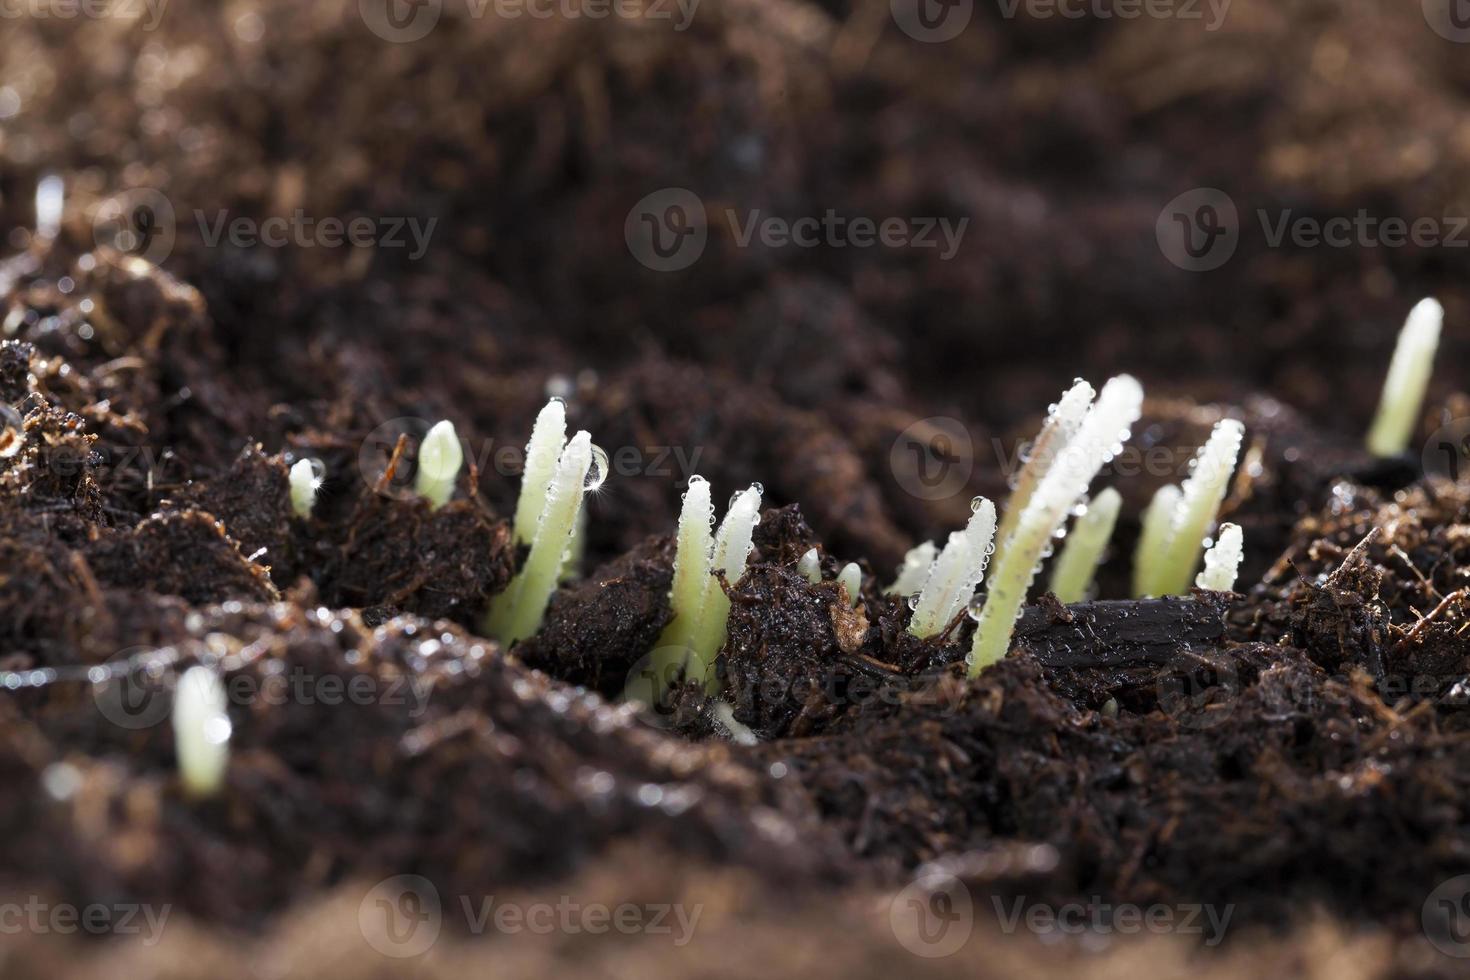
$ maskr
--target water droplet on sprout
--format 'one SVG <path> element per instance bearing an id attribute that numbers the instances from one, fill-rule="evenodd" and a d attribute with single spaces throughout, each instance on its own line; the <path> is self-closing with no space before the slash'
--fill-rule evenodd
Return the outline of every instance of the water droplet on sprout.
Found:
<path id="1" fill-rule="evenodd" d="M 584 490 L 588 492 L 596 491 L 605 481 L 609 468 L 609 462 L 606 452 L 594 443 L 591 447 L 591 461 L 584 482 Z"/>

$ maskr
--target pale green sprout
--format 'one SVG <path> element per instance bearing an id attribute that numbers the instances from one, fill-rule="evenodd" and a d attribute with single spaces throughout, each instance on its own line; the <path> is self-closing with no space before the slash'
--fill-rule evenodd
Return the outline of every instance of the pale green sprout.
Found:
<path id="1" fill-rule="evenodd" d="M 222 786 L 229 756 L 229 741 L 232 731 L 226 708 L 227 702 L 225 691 L 219 677 L 213 669 L 195 665 L 178 679 L 172 710 L 176 760 L 182 784 L 187 794 L 196 798 L 205 798 L 216 794 Z"/>
<path id="2" fill-rule="evenodd" d="M 921 638 L 931 637 L 943 631 L 968 605 L 984 575 L 992 552 L 996 526 L 995 506 L 987 498 L 977 497 L 972 503 L 972 515 L 964 529 L 953 533 L 933 564 L 918 596 L 908 628 L 909 633 Z"/>
<path id="3" fill-rule="evenodd" d="M 1224 419 L 1217 423 L 1205 445 L 1201 447 L 1191 465 L 1191 473 L 1184 483 L 1171 522 L 1167 540 L 1159 553 L 1149 559 L 1156 569 L 1146 573 L 1153 596 L 1186 594 L 1199 566 L 1205 539 L 1212 529 L 1238 459 L 1243 441 L 1244 427 L 1238 420 Z"/>
<path id="4" fill-rule="evenodd" d="M 845 591 L 851 607 L 855 608 L 858 604 L 861 594 L 861 568 L 855 563 L 849 563 L 840 570 L 837 579 L 839 586 Z"/>
<path id="5" fill-rule="evenodd" d="M 436 509 L 444 505 L 453 494 L 455 484 L 464 461 L 463 451 L 453 424 L 446 419 L 434 424 L 425 436 L 419 450 L 415 489 L 418 494 L 430 501 L 432 507 Z"/>
<path id="6" fill-rule="evenodd" d="M 560 398 L 552 398 L 538 413 L 525 452 L 521 489 L 513 519 L 513 543 L 529 545 L 545 504 L 546 495 L 556 470 L 558 459 L 564 449 L 566 441 L 566 420 L 565 405 Z"/>
<path id="7" fill-rule="evenodd" d="M 652 666 L 656 678 L 671 678 L 682 661 L 685 677 L 702 683 L 714 694 L 714 660 L 726 637 L 729 601 L 714 574 L 721 571 L 732 585 L 743 575 L 752 547 L 753 530 L 758 521 L 762 487 L 758 484 L 735 495 L 717 534 L 711 535 L 714 514 L 709 483 L 703 477 L 693 476 L 684 495 L 677 534 L 675 563 L 670 598 L 674 619 L 661 636 Z"/>
<path id="8" fill-rule="evenodd" d="M 819 552 L 815 547 L 803 554 L 797 565 L 797 572 L 812 584 L 819 584 L 822 580 L 822 575 Z"/>
<path id="9" fill-rule="evenodd" d="M 1110 379 L 1064 449 L 1037 484 L 1010 538 L 1001 544 L 997 560 L 988 577 L 987 592 L 968 659 L 968 669 L 972 678 L 1004 657 L 1030 585 L 1052 545 L 1052 541 L 1071 510 L 1103 465 L 1119 451 L 1142 411 L 1143 391 L 1134 378 L 1123 375 Z"/>
<path id="10" fill-rule="evenodd" d="M 38 181 L 35 196 L 36 233 L 39 239 L 50 240 L 57 236 L 61 227 L 64 210 L 66 191 L 64 178 L 55 174 L 46 174 Z"/>
<path id="11" fill-rule="evenodd" d="M 1030 447 L 1026 460 L 1014 482 L 995 539 L 997 546 L 1003 548 L 1006 541 L 1013 533 L 1035 489 L 1075 435 L 1094 398 L 1095 392 L 1089 383 L 1079 377 L 1051 408 L 1040 432 Z"/>
<path id="12" fill-rule="evenodd" d="M 666 660 L 689 649 L 696 623 L 701 613 L 711 572 L 714 512 L 709 482 L 697 475 L 690 478 L 683 500 L 678 525 L 670 603 L 674 618 L 659 641 Z M 670 663 L 657 664 L 658 677 L 668 677 Z"/>
<path id="13" fill-rule="evenodd" d="M 1404 452 L 1414 431 L 1424 400 L 1445 314 L 1442 305 L 1432 298 L 1425 298 L 1412 309 L 1400 333 L 1390 364 L 1378 409 L 1367 438 L 1367 449 L 1378 457 L 1390 457 Z"/>
<path id="14" fill-rule="evenodd" d="M 564 583 L 574 580 L 579 576 L 586 548 L 587 511 L 585 507 L 579 511 L 572 535 L 564 555 L 563 563 L 559 576 L 559 582 Z"/>
<path id="15" fill-rule="evenodd" d="M 1159 562 L 1169 537 L 1172 524 L 1182 493 L 1179 485 L 1167 484 L 1157 490 L 1145 512 L 1134 558 L 1133 592 L 1136 599 L 1159 594 L 1152 577 L 1157 574 Z"/>
<path id="16" fill-rule="evenodd" d="M 899 569 L 895 581 L 884 590 L 886 594 L 908 596 L 916 595 L 923 586 L 938 555 L 938 549 L 932 541 L 926 541 L 907 552 Z"/>
<path id="17" fill-rule="evenodd" d="M 1243 555 L 1243 532 L 1239 525 L 1232 523 L 1221 524 L 1216 542 L 1204 555 L 1204 570 L 1197 576 L 1195 584 L 1201 590 L 1225 592 L 1233 591 Z"/>
<path id="18" fill-rule="evenodd" d="M 752 729 L 737 720 L 734 714 L 733 706 L 724 701 L 715 701 L 712 706 L 712 713 L 715 719 L 729 732 L 730 740 L 736 744 L 746 746 L 753 746 L 759 744 L 759 738 Z"/>
<path id="19" fill-rule="evenodd" d="M 293 511 L 298 517 L 305 518 L 310 517 L 322 481 L 318 474 L 321 463 L 308 459 L 300 459 L 289 470 L 289 493 Z"/>
<path id="20" fill-rule="evenodd" d="M 1050 583 L 1051 590 L 1063 604 L 1081 602 L 1086 598 L 1107 545 L 1112 535 L 1121 506 L 1121 497 L 1115 489 L 1109 487 L 1100 492 L 1087 506 L 1086 511 L 1077 518 L 1064 547 L 1053 568 Z"/>
<path id="21" fill-rule="evenodd" d="M 716 535 L 711 560 L 712 571 L 723 572 L 726 580 L 733 585 L 743 576 L 753 545 L 753 532 L 760 519 L 761 487 L 757 484 L 735 496 Z M 692 637 L 693 660 L 689 677 L 703 681 L 708 692 L 716 694 L 714 664 L 716 655 L 725 642 L 730 601 L 717 579 L 712 576 L 706 580 L 704 603 Z"/>
<path id="22" fill-rule="evenodd" d="M 587 491 L 599 485 L 607 469 L 599 463 L 594 467 L 594 456 L 601 457 L 587 432 L 579 431 L 568 443 L 557 462 L 532 539 L 529 553 L 524 566 L 506 589 L 493 600 L 486 622 L 486 631 L 507 646 L 534 634 L 539 627 L 564 565 L 566 553 Z"/>

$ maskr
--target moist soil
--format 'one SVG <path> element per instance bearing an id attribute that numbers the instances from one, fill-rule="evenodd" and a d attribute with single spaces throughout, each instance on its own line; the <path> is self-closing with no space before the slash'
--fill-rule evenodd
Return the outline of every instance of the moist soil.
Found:
<path id="1" fill-rule="evenodd" d="M 748 873 L 772 902 L 900 888 L 922 869 L 945 869 L 980 897 L 1233 908 L 1232 928 L 1288 932 L 1318 915 L 1412 941 L 1428 894 L 1470 863 L 1470 487 L 1426 473 L 1420 447 L 1469 408 L 1459 375 L 1470 296 L 1462 253 L 1434 250 L 1269 248 L 1248 216 L 1237 255 L 1215 273 L 1191 275 L 1168 265 L 1153 239 L 1160 188 L 1226 187 L 1243 213 L 1442 215 L 1464 200 L 1470 157 L 1462 121 L 1470 74 L 1412 9 L 1238 0 L 1222 34 L 1162 22 L 978 21 L 953 44 L 918 48 L 886 21 L 888 4 L 711 3 L 682 35 L 631 22 L 479 21 L 450 10 L 431 44 L 389 45 L 365 30 L 351 2 L 173 9 L 153 34 L 122 23 L 7 25 L 0 51 L 21 106 L 0 132 L 0 337 L 0 771 L 0 882 L 71 901 L 170 902 L 207 928 L 253 935 L 350 880 L 419 873 L 452 895 L 569 881 L 628 849 L 707 874 Z M 1006 660 L 973 681 L 963 675 L 970 619 L 925 642 L 906 633 L 907 602 L 882 591 L 908 547 L 960 527 L 977 492 L 1004 500 L 1007 462 L 1075 374 L 1099 382 L 1118 369 L 1138 374 L 1151 394 L 1130 445 L 1103 477 L 1127 502 L 1093 601 L 1065 606 L 1037 589 Z M 621 701 L 666 626 L 679 490 L 694 471 L 728 492 L 760 480 L 767 502 L 748 573 L 731 583 L 729 636 L 717 663 L 726 708 L 688 684 L 659 712 Z M 476 632 L 484 611 L 524 559 L 508 530 L 530 421 L 551 393 L 611 456 L 612 473 L 590 500 L 586 553 L 535 636 L 507 650 Z M 960 252 L 744 249 L 718 225 L 701 260 L 677 275 L 639 267 L 622 242 L 623 219 L 640 197 L 670 185 L 694 188 L 710 210 L 971 217 Z M 1244 527 L 1247 557 L 1235 593 L 1127 600 L 1138 513 L 1225 415 L 1246 423 L 1246 454 L 1222 514 Z M 1409 454 L 1377 461 L 1360 449 L 1398 323 L 1429 292 L 1450 310 L 1438 372 Z M 235 690 L 231 768 L 218 797 L 192 801 L 177 782 L 166 705 L 181 668 L 216 663 Z M 296 210 L 437 220 L 429 250 L 211 245 L 213 215 L 259 219 Z M 147 188 L 168 199 L 177 232 L 164 253 L 122 249 L 92 222 L 98 201 Z M 447 417 L 470 448 L 454 501 L 436 511 L 410 493 L 418 436 Z M 67 177 L 67 216 L 54 237 L 35 233 L 34 186 L 46 172 Z M 320 460 L 324 482 L 312 517 L 292 514 L 286 471 L 301 458 Z M 834 580 L 850 560 L 865 572 L 855 606 Z M 921 479 L 936 462 L 958 475 L 941 495 Z M 814 585 L 795 568 L 814 547 L 825 575 Z"/>

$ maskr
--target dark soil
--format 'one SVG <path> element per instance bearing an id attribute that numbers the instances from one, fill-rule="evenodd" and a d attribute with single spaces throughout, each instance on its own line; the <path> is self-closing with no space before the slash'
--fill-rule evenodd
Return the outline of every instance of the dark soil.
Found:
<path id="1" fill-rule="evenodd" d="M 1461 383 L 1470 271 L 1458 250 L 1267 248 L 1254 214 L 1468 214 L 1470 61 L 1425 28 L 1418 7 L 1237 0 L 1221 34 L 1170 21 L 1001 20 L 987 9 L 955 43 L 919 46 L 892 27 L 886 3 L 709 2 L 684 34 L 636 23 L 471 19 L 449 3 L 432 44 L 389 45 L 364 29 L 352 0 L 259 0 L 264 41 L 240 32 L 245 6 L 182 5 L 146 34 L 124 23 L 7 22 L 0 55 L 21 106 L 0 132 L 0 409 L 0 748 L 0 883 L 81 901 L 123 898 L 180 905 L 206 927 L 256 932 L 346 881 L 415 872 L 458 894 L 557 883 L 628 847 L 717 876 L 739 867 L 763 888 L 826 896 L 901 886 L 921 865 L 941 866 L 983 892 L 1045 900 L 1232 905 L 1235 925 L 1288 931 L 1323 909 L 1343 925 L 1414 936 L 1426 896 L 1470 859 L 1470 490 L 1423 474 L 1419 442 L 1468 411 Z M 1127 453 L 1105 477 L 1127 501 L 1095 602 L 1065 607 L 1038 592 L 1005 662 L 971 682 L 959 667 L 973 625 L 964 617 L 931 642 L 906 633 L 907 604 L 881 592 L 907 548 L 961 526 L 974 493 L 1004 499 L 1007 460 L 1075 374 L 1097 382 L 1119 369 L 1138 374 L 1152 395 Z M 690 687 L 660 714 L 616 703 L 666 625 L 678 492 L 695 471 L 724 493 L 762 481 L 766 510 L 717 668 L 734 721 Z M 589 547 L 578 577 L 555 594 L 540 634 L 506 651 L 475 631 L 521 561 L 507 524 L 519 485 L 518 451 L 550 392 L 613 458 L 614 473 L 590 502 Z M 692 187 L 712 210 L 970 217 L 973 230 L 952 261 L 924 251 L 743 248 L 717 227 L 702 260 L 678 275 L 643 269 L 622 244 L 623 218 L 645 193 Z M 1246 422 L 1247 454 L 1224 509 L 1246 532 L 1239 594 L 1125 601 L 1140 509 L 1226 414 Z M 232 761 L 225 791 L 202 804 L 181 794 L 168 724 L 115 725 L 106 708 L 130 684 L 162 705 L 180 669 L 202 660 L 254 692 L 296 677 L 361 683 L 365 700 L 248 697 L 232 705 Z M 1450 311 L 1428 409 L 1406 458 L 1375 461 L 1360 449 L 1396 329 L 1414 300 L 1432 292 Z M 429 251 L 210 246 L 194 215 L 263 218 L 294 211 L 437 219 Z M 1190 276 L 1164 261 L 1152 229 L 1167 199 L 1197 185 L 1226 188 L 1244 215 L 1240 252 L 1219 271 Z M 176 213 L 177 241 L 157 264 L 97 242 L 91 216 L 109 194 L 161 190 Z M 471 452 L 454 501 L 437 511 L 407 492 L 422 424 L 451 418 Z M 957 419 L 954 492 L 926 500 L 896 442 Z M 51 171 L 68 178 L 67 218 L 55 240 L 33 234 L 35 183 Z M 324 463 L 322 494 L 310 519 L 291 513 L 286 472 L 302 457 Z M 849 560 L 865 571 L 856 607 L 832 581 Z M 815 546 L 827 578 L 812 585 L 795 564 Z"/>

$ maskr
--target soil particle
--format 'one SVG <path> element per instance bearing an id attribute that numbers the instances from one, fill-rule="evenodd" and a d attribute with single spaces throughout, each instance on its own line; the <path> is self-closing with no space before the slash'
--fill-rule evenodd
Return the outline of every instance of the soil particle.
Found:
<path id="1" fill-rule="evenodd" d="M 675 545 L 672 536 L 652 537 L 620 558 L 602 566 L 584 580 L 555 593 L 540 632 L 515 647 L 515 652 L 525 663 L 571 683 L 582 685 L 613 698 L 620 697 L 636 664 L 656 648 L 658 638 L 673 616 L 669 604 Z"/>
<path id="2" fill-rule="evenodd" d="M 451 620 L 475 628 L 490 599 L 510 582 L 514 569 L 509 523 L 493 519 L 477 501 L 453 500 L 435 510 L 423 498 L 400 499 L 364 489 L 349 521 L 336 532 L 344 536 L 313 573 L 324 602 L 333 607 L 364 608 L 375 622 L 403 612 Z"/>
<path id="3" fill-rule="evenodd" d="M 179 596 L 192 603 L 222 602 L 230 599 L 269 600 L 278 596 L 267 569 L 242 553 L 239 544 L 231 538 L 225 526 L 212 515 L 199 509 L 162 512 L 146 519 L 131 529 L 104 533 L 87 548 L 87 559 L 99 581 L 118 588 L 143 586 L 148 591 Z"/>
<path id="4" fill-rule="evenodd" d="M 220 520 L 246 555 L 261 555 L 257 562 L 270 566 L 273 580 L 280 586 L 292 580 L 291 509 L 288 468 L 281 456 L 266 456 L 259 445 L 247 446 L 227 471 L 219 477 L 190 484 L 178 490 L 164 506 L 205 510 Z"/>

